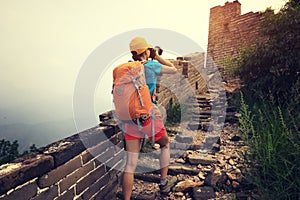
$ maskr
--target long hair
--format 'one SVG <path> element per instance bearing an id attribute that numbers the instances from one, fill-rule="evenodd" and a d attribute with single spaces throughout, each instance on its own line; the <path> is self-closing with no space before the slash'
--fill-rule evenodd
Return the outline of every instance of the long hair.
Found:
<path id="1" fill-rule="evenodd" d="M 136 51 L 131 51 L 132 55 L 132 59 L 135 61 L 142 61 L 142 59 L 141 58 L 144 53 L 138 55 Z"/>

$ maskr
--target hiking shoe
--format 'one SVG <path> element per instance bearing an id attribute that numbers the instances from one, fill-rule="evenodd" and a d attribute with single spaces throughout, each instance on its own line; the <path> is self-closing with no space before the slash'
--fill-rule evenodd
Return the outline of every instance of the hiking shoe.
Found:
<path id="1" fill-rule="evenodd" d="M 169 193 L 171 189 L 175 184 L 177 180 L 178 179 L 174 176 L 169 177 L 167 179 L 167 183 L 164 185 L 159 184 L 161 185 L 159 185 L 160 191 L 160 193 L 165 194 Z"/>

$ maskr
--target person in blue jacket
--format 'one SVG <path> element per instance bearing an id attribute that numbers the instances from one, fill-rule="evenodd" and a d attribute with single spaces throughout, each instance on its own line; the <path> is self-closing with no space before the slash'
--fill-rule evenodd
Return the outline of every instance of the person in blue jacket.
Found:
<path id="1" fill-rule="evenodd" d="M 155 95 L 157 79 L 157 76 L 161 74 L 173 74 L 177 72 L 177 70 L 171 62 L 161 57 L 153 47 L 147 43 L 145 39 L 141 37 L 134 37 L 129 44 L 133 60 L 143 62 L 144 67 L 146 82 L 149 88 L 150 94 L 154 98 L 152 98 L 155 102 Z M 132 192 L 135 171 L 138 159 L 140 148 L 141 140 L 144 136 L 141 134 L 145 133 L 151 136 L 151 125 L 152 121 L 148 120 L 143 126 L 143 131 L 140 131 L 137 125 L 131 123 L 125 124 L 125 132 L 124 136 L 127 154 L 127 158 L 122 180 L 122 192 L 125 200 L 129 200 Z M 167 178 L 170 155 L 169 139 L 159 111 L 156 107 L 154 124 L 155 130 L 154 141 L 159 144 L 161 149 L 160 160 L 160 172 L 161 178 L 159 186 L 161 194 L 168 193 L 177 180 L 176 177 Z"/>

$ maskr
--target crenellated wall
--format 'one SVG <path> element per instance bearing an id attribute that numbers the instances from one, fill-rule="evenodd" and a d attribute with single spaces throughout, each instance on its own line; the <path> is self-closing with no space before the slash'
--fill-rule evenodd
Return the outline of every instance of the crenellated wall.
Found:
<path id="1" fill-rule="evenodd" d="M 264 18 L 264 14 L 260 12 L 251 12 L 241 15 L 241 4 L 236 0 L 232 2 L 226 2 L 224 6 L 217 6 L 210 9 L 209 30 L 208 42 L 208 46 L 207 51 L 209 56 L 213 58 L 216 63 L 222 63 L 222 59 L 225 59 L 229 57 L 235 57 L 241 49 L 248 46 L 252 46 L 256 42 L 263 39 L 259 32 L 260 28 L 260 24 Z"/>
<path id="2" fill-rule="evenodd" d="M 121 172 L 117 169 L 124 164 L 124 153 L 123 144 L 121 141 L 122 135 L 116 124 L 111 121 L 108 123 L 104 123 L 110 120 L 111 116 L 109 113 L 103 113 L 101 117 L 102 122 L 97 126 L 39 149 L 39 153 L 34 153 L 22 158 L 15 160 L 14 163 L 0 166 L 0 199 L 10 200 L 24 200 L 29 199 L 36 200 L 57 199 L 55 200 L 78 199 L 114 199 L 116 188 L 119 182 Z M 119 147 L 115 149 L 115 145 Z"/>
<path id="3" fill-rule="evenodd" d="M 194 66 L 190 61 L 192 58 L 192 56 L 179 57 L 175 60 L 170 60 L 178 70 L 178 73 L 173 75 L 171 74 L 164 74 L 158 78 L 157 91 L 157 96 L 158 104 L 162 105 L 162 106 L 166 108 L 170 101 L 177 104 L 179 100 L 186 102 L 188 95 L 193 96 L 200 94 L 207 93 L 207 84 L 204 78 L 200 72 L 202 71 L 198 68 L 203 68 L 204 64 L 204 53 L 200 53 L 196 56 L 199 56 L 201 63 L 197 63 L 198 66 Z M 195 94 L 191 94 L 192 91 Z"/>

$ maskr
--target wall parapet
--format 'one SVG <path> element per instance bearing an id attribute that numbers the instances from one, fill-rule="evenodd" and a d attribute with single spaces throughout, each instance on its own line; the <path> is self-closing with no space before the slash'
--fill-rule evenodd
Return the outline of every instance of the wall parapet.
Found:
<path id="1" fill-rule="evenodd" d="M 119 182 L 120 171 L 117 169 L 124 164 L 124 152 L 121 133 L 117 126 L 113 123 L 105 124 L 105 120 L 112 120 L 108 115 L 99 125 L 41 148 L 36 152 L 17 159 L 12 163 L 0 166 L 0 199 L 30 199 L 34 200 L 43 199 L 90 199 L 91 197 L 98 199 L 115 195 L 116 187 Z M 116 144 L 121 148 L 111 148 Z M 107 115 L 105 112 L 102 116 Z M 101 157 L 100 161 L 97 157 Z"/>
<path id="2" fill-rule="evenodd" d="M 237 0 L 232 2 L 226 2 L 224 6 L 217 6 L 210 9 L 209 29 L 208 44 L 207 51 L 209 56 L 215 60 L 218 64 L 222 64 L 222 59 L 225 59 L 229 57 L 237 57 L 241 49 L 255 45 L 258 41 L 262 41 L 264 38 L 260 33 L 261 27 L 261 23 L 265 17 L 264 13 L 260 12 L 249 12 L 245 14 L 241 15 L 241 4 Z"/>

